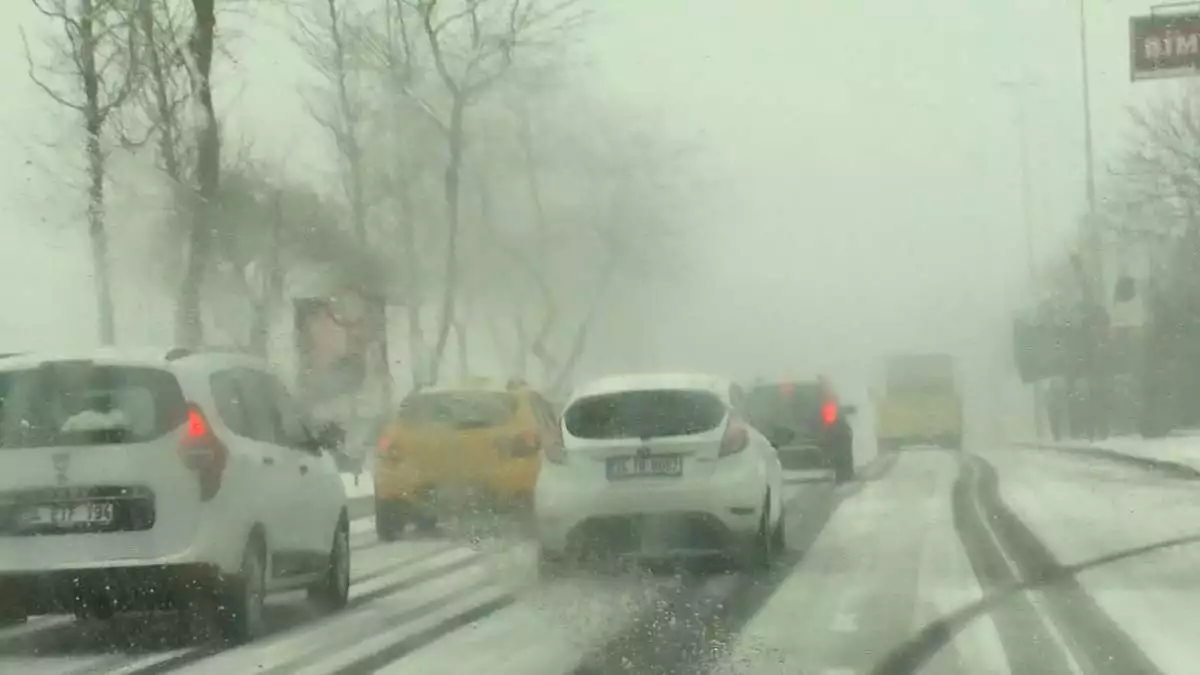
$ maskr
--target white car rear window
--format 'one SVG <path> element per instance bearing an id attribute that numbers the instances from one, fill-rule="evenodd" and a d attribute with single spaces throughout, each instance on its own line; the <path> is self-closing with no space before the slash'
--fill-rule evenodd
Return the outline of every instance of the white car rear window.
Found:
<path id="1" fill-rule="evenodd" d="M 687 390 L 638 390 L 585 397 L 573 402 L 562 416 L 567 430 L 574 437 L 588 439 L 653 438 L 695 435 L 711 431 L 721 425 L 726 415 L 726 407 L 718 397 L 710 392 Z"/>
<path id="2" fill-rule="evenodd" d="M 145 442 L 161 436 L 177 428 L 186 418 L 186 403 L 177 381 L 171 373 L 157 368 L 96 365 L 89 362 L 51 362 L 34 369 L 0 372 L 0 447 L 12 448 L 119 444 Z"/>

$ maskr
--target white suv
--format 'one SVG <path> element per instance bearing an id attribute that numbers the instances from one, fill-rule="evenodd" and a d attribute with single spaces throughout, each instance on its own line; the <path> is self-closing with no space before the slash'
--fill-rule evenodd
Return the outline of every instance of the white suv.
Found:
<path id="1" fill-rule="evenodd" d="M 781 466 L 774 447 L 735 413 L 741 395 L 737 386 L 712 376 L 680 374 L 608 377 L 585 386 L 571 395 L 562 416 L 563 443 L 546 446 L 534 496 L 541 569 L 551 574 L 582 557 L 603 553 L 649 558 L 698 554 L 731 554 L 749 569 L 763 568 L 784 544 Z"/>
<path id="2" fill-rule="evenodd" d="M 252 639 L 263 631 L 263 598 L 269 592 L 307 588 L 311 599 L 332 610 L 345 606 L 348 597 L 350 566 L 346 496 L 333 459 L 308 430 L 286 389 L 261 360 L 242 355 L 177 349 L 166 352 L 101 350 L 73 359 L 26 355 L 0 359 L 0 614 L 21 616 L 65 612 L 104 619 L 116 612 L 172 608 L 199 610 L 216 618 L 224 638 L 235 642 Z"/>

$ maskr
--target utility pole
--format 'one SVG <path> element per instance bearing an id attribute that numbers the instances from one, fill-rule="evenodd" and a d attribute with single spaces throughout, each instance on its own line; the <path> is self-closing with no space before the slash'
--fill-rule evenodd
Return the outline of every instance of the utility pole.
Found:
<path id="1" fill-rule="evenodd" d="M 1027 90 L 1033 83 L 1025 79 L 1000 82 L 1001 86 L 1015 92 L 1015 129 L 1018 142 L 1022 216 L 1026 249 L 1028 273 L 1031 286 L 1036 285 L 1035 227 L 1034 222 L 1032 177 L 1027 103 L 1026 98 Z M 1035 433 L 1039 441 L 1042 436 L 1043 404 L 1039 382 L 1032 382 L 1031 386 Z"/>
<path id="2" fill-rule="evenodd" d="M 1079 0 L 1079 34 L 1084 145 L 1084 160 L 1087 209 L 1084 225 L 1087 229 L 1086 238 L 1091 260 L 1092 280 L 1083 278 L 1085 302 L 1101 309 L 1107 309 L 1104 270 L 1105 266 L 1102 236 L 1096 222 L 1096 194 L 1090 87 L 1089 49 L 1086 0 Z M 1106 338 L 1106 329 L 1098 322 L 1091 337 L 1087 358 L 1087 401 L 1089 436 L 1095 438 L 1101 417 L 1108 413 L 1102 402 L 1107 398 L 1102 394 L 1106 384 L 1101 371 L 1101 351 Z"/>

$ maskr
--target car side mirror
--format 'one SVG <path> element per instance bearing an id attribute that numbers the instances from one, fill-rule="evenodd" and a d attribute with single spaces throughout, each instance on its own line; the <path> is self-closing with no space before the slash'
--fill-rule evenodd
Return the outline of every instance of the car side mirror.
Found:
<path id="1" fill-rule="evenodd" d="M 793 430 L 783 427 L 777 427 L 770 434 L 770 443 L 777 448 L 788 445 L 794 439 L 796 434 Z"/>
<path id="2" fill-rule="evenodd" d="M 315 425 L 305 425 L 306 436 L 302 448 L 314 454 L 319 454 L 322 450 L 333 452 L 339 451 L 344 441 L 345 432 L 340 425 L 330 422 L 325 424 Z"/>

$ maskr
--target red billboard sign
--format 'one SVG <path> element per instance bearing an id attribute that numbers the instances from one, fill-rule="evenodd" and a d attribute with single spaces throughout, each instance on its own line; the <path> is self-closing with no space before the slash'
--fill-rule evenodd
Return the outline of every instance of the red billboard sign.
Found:
<path id="1" fill-rule="evenodd" d="M 1200 12 L 1191 12 L 1183 14 L 1170 14 L 1133 17 L 1130 21 L 1130 59 L 1131 79 L 1135 81 L 1195 75 L 1200 72 Z"/>

